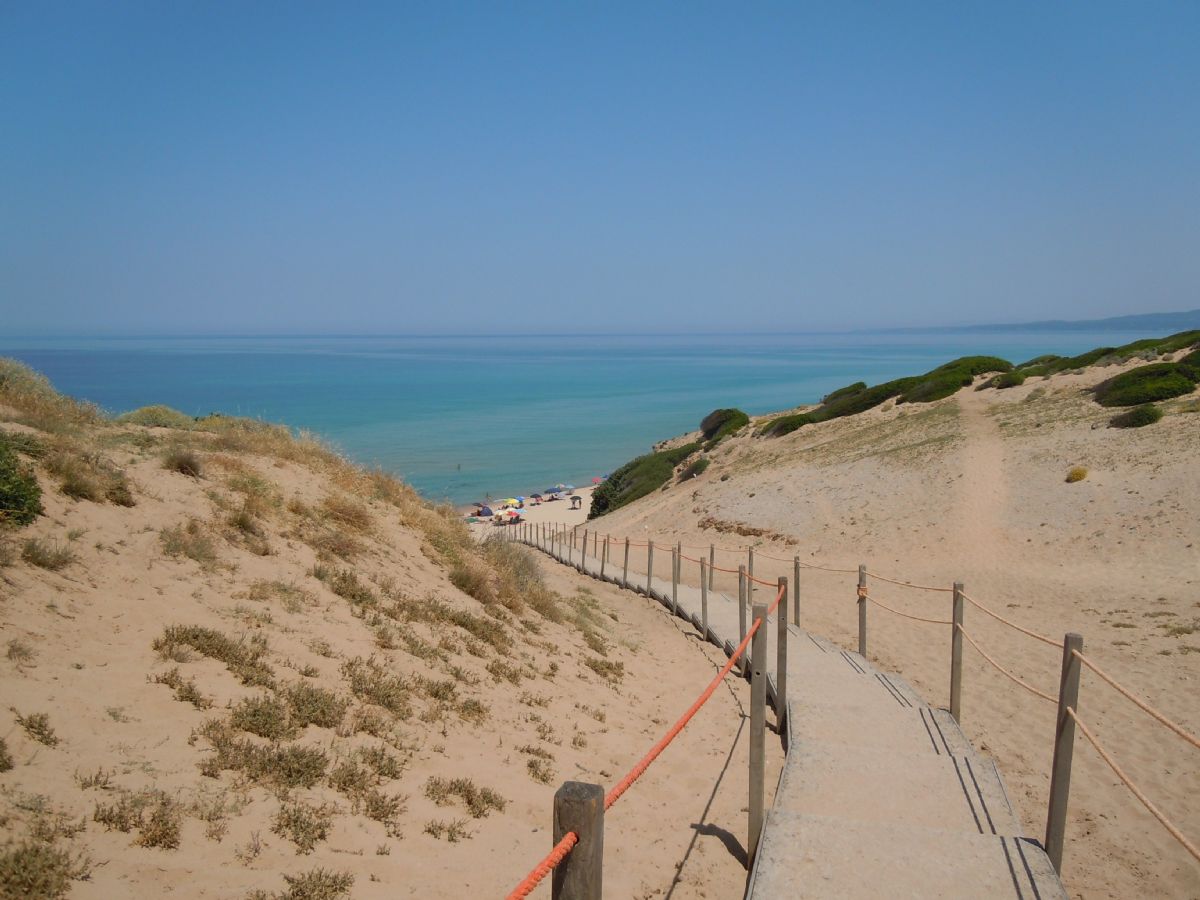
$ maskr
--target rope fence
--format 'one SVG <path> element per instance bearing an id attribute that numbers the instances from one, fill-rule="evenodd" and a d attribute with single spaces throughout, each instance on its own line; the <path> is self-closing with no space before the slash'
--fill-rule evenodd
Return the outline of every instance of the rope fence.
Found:
<path id="1" fill-rule="evenodd" d="M 1068 707 L 1066 712 L 1083 733 L 1085 737 L 1126 787 L 1158 821 L 1188 852 L 1195 860 L 1200 861 L 1200 849 L 1185 836 L 1173 822 L 1169 820 L 1132 780 L 1099 741 L 1073 708 Z"/>
<path id="2" fill-rule="evenodd" d="M 1118 683 L 1087 657 L 1081 653 L 1075 652 L 1081 663 L 1105 682 L 1157 721 L 1184 739 L 1194 747 L 1200 749 L 1200 739 L 1167 717 Z"/>
<path id="3" fill-rule="evenodd" d="M 714 545 L 685 549 L 707 552 L 708 559 L 683 554 L 684 544 L 661 545 L 651 540 L 640 542 L 605 535 L 603 560 L 608 560 L 608 546 L 649 547 L 644 593 L 650 594 L 654 549 L 671 552 L 672 606 L 679 586 L 681 561 L 700 565 L 702 591 L 711 590 L 713 572 L 738 575 L 741 610 L 751 599 L 752 584 L 779 589 L 765 616 L 774 614 L 787 595 L 786 579 L 771 581 L 753 575 L 754 558 L 793 564 L 796 580 L 802 569 L 858 576 L 856 596 L 859 620 L 859 654 L 867 658 L 867 608 L 869 604 L 908 621 L 951 627 L 952 641 L 949 711 L 956 721 L 960 719 L 962 667 L 961 641 L 966 640 L 989 665 L 1027 693 L 1058 707 L 1045 848 L 1055 870 L 1061 870 L 1075 725 L 1124 786 L 1196 861 L 1200 862 L 1200 849 L 1149 799 L 1077 713 L 1081 669 L 1086 668 L 1126 700 L 1196 749 L 1200 749 L 1200 737 L 1131 691 L 1082 652 L 1083 638 L 1069 633 L 1061 642 L 1015 622 L 966 594 L 959 583 L 947 588 L 893 579 L 868 570 L 865 564 L 854 569 L 817 565 L 796 557 L 786 559 L 755 551 L 750 547 L 732 550 Z M 964 603 L 1022 635 L 1063 651 L 1062 677 L 1057 697 L 1036 687 L 989 654 L 963 626 Z M 716 677 L 676 723 L 604 798 L 605 810 L 624 794 L 680 733 L 737 664 L 767 618 L 755 619 L 748 631 L 742 618 L 744 638 Z M 953 595 L 952 619 L 914 615 L 869 595 L 870 579 L 901 587 Z M 508 897 L 523 897 L 570 853 L 578 838 L 573 832 L 562 837 L 553 850 Z M 746 554 L 747 564 L 734 569 L 715 565 L 715 552 Z M 550 550 L 557 541 L 560 551 L 564 537 L 572 548 L 576 547 L 574 529 L 563 528 L 550 534 Z M 795 598 L 795 625 L 800 626 L 799 583 L 797 579 Z M 583 551 L 576 566 L 584 571 L 588 534 L 585 530 Z M 776 631 L 786 630 L 787 617 L 780 612 Z M 626 551 L 624 585 L 629 586 L 628 569 L 629 555 Z M 598 534 L 592 535 L 597 554 L 601 541 Z M 568 552 L 566 561 L 576 564 Z"/>
<path id="4" fill-rule="evenodd" d="M 960 626 L 956 626 L 957 631 L 969 642 L 982 657 L 996 669 L 1012 681 L 1034 695 L 1053 704 L 1057 702 L 1056 698 L 1032 686 L 1003 666 L 979 646 L 977 642 Z"/>

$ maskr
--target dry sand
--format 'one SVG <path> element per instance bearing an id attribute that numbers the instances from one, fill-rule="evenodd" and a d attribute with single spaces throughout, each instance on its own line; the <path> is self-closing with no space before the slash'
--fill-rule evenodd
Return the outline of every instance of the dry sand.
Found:
<path id="1" fill-rule="evenodd" d="M 508 891 L 550 848 L 551 797 L 563 779 L 594 781 L 609 787 L 630 768 L 697 695 L 723 660 L 653 602 L 600 585 L 535 554 L 569 621 L 554 623 L 527 609 L 484 614 L 479 602 L 451 584 L 445 560 L 416 525 L 413 509 L 365 496 L 353 479 L 296 461 L 244 454 L 202 452 L 203 479 L 163 469 L 169 431 L 107 426 L 88 442 L 129 477 L 137 504 L 131 508 L 67 498 L 40 468 L 46 514 L 20 533 L 0 574 L 0 633 L 8 655 L 0 661 L 0 733 L 16 766 L 0 775 L 0 816 L 7 851 L 31 835 L 51 836 L 49 845 L 91 860 L 88 878 L 71 882 L 70 897 L 244 897 L 252 890 L 283 891 L 284 877 L 322 869 L 353 874 L 352 897 L 494 897 Z M 607 817 L 608 896 L 682 898 L 737 895 L 744 883 L 747 685 L 732 679 Z M 304 683 L 352 698 L 345 663 L 375 657 L 385 677 L 401 676 L 411 714 L 398 716 L 357 699 L 337 729 L 310 725 L 283 744 L 317 749 L 328 757 L 327 774 L 312 787 L 282 791 L 232 770 L 205 777 L 197 766 L 214 757 L 212 744 L 195 729 L 264 689 L 243 684 L 223 663 L 191 650 L 163 660 L 153 644 L 173 624 L 213 628 L 247 648 L 265 639 L 267 663 L 279 688 Z M 144 791 L 163 791 L 165 817 L 181 816 L 177 848 L 140 846 L 150 829 L 112 830 L 93 818 L 97 810 Z M 329 777 L 355 750 L 385 750 L 403 771 L 378 777 L 374 795 L 335 789 Z M 296 801 L 333 807 L 327 834 L 307 854 L 273 827 L 280 811 Z M 462 799 L 440 806 L 425 793 L 431 778 L 466 778 L 506 799 L 505 809 L 474 819 Z M 357 505 L 366 520 L 333 522 L 358 545 L 346 560 L 314 551 L 315 531 L 333 521 L 322 505 L 328 496 Z M 476 618 L 485 638 L 443 619 L 431 623 L 383 614 L 394 602 L 416 608 L 431 598 Z M 207 562 L 165 554 L 162 534 L 194 517 L 214 553 Z M 47 571 L 11 555 L 29 537 L 69 546 L 76 559 L 58 572 Z M 256 540 L 228 524 L 250 484 L 273 498 L 256 520 Z M 380 605 L 334 594 L 329 571 L 351 572 Z M 176 699 L 170 686 L 153 681 L 174 668 L 199 691 L 202 709 Z M 16 718 L 45 714 L 57 743 L 40 743 Z M 499 628 L 512 639 L 512 648 L 500 653 L 486 642 Z M 438 823 L 462 830 L 458 841 L 432 835 Z M 543 782 L 534 779 L 530 763 L 547 766 Z"/>
<path id="2" fill-rule="evenodd" d="M 967 389 L 937 404 L 880 408 L 856 417 L 809 426 L 779 440 L 739 436 L 718 447 L 705 474 L 594 521 L 601 533 L 682 543 L 703 552 L 712 543 L 733 551 L 717 554 L 718 565 L 735 568 L 755 546 L 757 576 L 791 576 L 791 563 L 770 561 L 767 555 L 850 570 L 865 562 L 873 573 L 945 588 L 961 579 L 969 596 L 1023 625 L 1060 641 L 1067 630 L 1083 634 L 1086 654 L 1115 677 L 1196 734 L 1200 729 L 1197 677 L 1200 673 L 1200 414 L 1196 395 L 1162 404 L 1169 415 L 1152 427 L 1129 431 L 1104 427 L 1114 412 L 1097 406 L 1083 389 L 1121 369 L 1111 367 L 1036 380 L 1005 391 Z M 1200 896 L 1200 866 L 1158 825 L 1079 735 L 1063 875 L 1073 897 Z M 965 648 L 963 726 L 978 747 L 997 758 L 1030 835 L 1043 836 L 1055 709 L 995 672 L 969 645 Z M 1090 674 L 1084 673 L 1080 714 L 1161 809 L 1194 841 L 1200 840 L 1200 753 L 1158 725 Z M 950 629 L 904 620 L 873 606 L 869 608 L 871 658 L 909 678 L 932 704 L 948 703 Z M 1062 653 L 1000 625 L 968 605 L 965 628 L 993 657 L 1041 690 L 1056 696 Z M 857 642 L 854 576 L 805 570 L 800 588 L 805 626 L 851 647 Z M 870 594 L 889 605 L 927 618 L 950 618 L 950 594 L 919 591 L 873 580 Z M 1073 465 L 1087 466 L 1087 479 L 1067 484 L 1064 476 Z"/>

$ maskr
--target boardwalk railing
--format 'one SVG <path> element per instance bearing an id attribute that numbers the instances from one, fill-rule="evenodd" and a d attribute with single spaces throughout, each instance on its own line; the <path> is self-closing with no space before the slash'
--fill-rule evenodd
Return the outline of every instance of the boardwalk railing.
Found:
<path id="1" fill-rule="evenodd" d="M 949 712 L 961 722 L 963 689 L 963 641 L 970 645 L 986 663 L 1028 694 L 1056 707 L 1044 848 L 1056 870 L 1061 872 L 1070 791 L 1076 727 L 1120 781 L 1196 862 L 1200 862 L 1200 849 L 1150 800 L 1078 714 L 1081 675 L 1084 668 L 1159 724 L 1199 750 L 1200 739 L 1113 678 L 1083 653 L 1083 637 L 1069 632 L 1060 642 L 1017 623 L 967 595 L 960 581 L 946 588 L 894 579 L 868 570 L 866 565 L 844 569 L 759 553 L 760 560 L 791 565 L 792 622 L 800 627 L 802 572 L 855 576 L 859 654 L 868 657 L 868 606 L 923 625 L 950 628 Z M 766 580 L 754 576 L 755 548 L 694 547 L 599 534 L 593 530 L 548 523 L 524 523 L 506 531 L 507 538 L 529 544 L 583 570 L 591 539 L 591 557 L 599 561 L 602 578 L 611 558 L 610 548 L 623 549 L 619 585 L 651 595 L 656 549 L 671 555 L 671 596 L 662 599 L 678 614 L 678 591 L 685 561 L 697 565 L 702 601 L 700 628 L 706 640 L 713 640 L 708 624 L 708 598 L 717 572 L 737 577 L 740 645 L 726 645 L 729 661 L 692 707 L 605 800 L 604 809 L 610 806 L 678 734 L 735 665 L 751 680 L 751 782 L 748 844 L 751 861 L 761 829 L 763 810 L 761 747 L 768 684 L 765 671 L 766 629 L 760 627 L 769 615 L 777 612 L 778 654 L 773 706 L 781 724 L 786 708 L 786 652 L 788 579 Z M 589 812 L 592 793 L 567 783 L 555 798 L 556 848 L 509 897 L 524 897 L 550 870 L 556 870 L 554 900 L 588 900 L 599 897 L 602 819 Z M 1061 650 L 1062 664 L 1057 696 L 1039 689 L 993 657 L 965 627 L 966 606 L 1032 640 Z M 871 595 L 872 582 L 925 592 L 950 594 L 949 618 L 921 617 Z M 630 551 L 645 548 L 646 569 L 644 586 L 631 584 Z M 571 854 L 576 868 L 587 868 L 592 876 L 559 876 L 556 869 Z M 770 607 L 755 602 L 754 593 L 760 585 L 777 591 Z M 746 559 L 735 567 L 717 566 L 717 552 Z M 575 855 L 586 838 L 592 851 Z M 754 736 L 759 740 L 757 774 Z M 684 549 L 700 553 L 695 557 L 685 555 Z"/>

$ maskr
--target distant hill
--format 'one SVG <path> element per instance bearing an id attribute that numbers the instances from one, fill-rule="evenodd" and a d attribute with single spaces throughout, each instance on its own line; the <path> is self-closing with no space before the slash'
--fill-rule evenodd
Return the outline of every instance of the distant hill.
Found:
<path id="1" fill-rule="evenodd" d="M 1169 332 L 1200 328 L 1200 308 L 1189 311 L 1139 314 L 1088 320 L 1052 320 L 1006 324 L 987 324 L 930 328 L 909 328 L 887 329 L 892 333 L 920 332 L 951 332 L 1076 331 L 1124 331 Z"/>

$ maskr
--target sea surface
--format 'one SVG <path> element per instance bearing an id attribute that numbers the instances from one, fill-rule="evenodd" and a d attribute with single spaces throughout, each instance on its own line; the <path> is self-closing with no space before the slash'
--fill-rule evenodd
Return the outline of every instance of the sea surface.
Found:
<path id="1" fill-rule="evenodd" d="M 737 406 L 754 415 L 818 401 L 825 393 L 858 380 L 874 383 L 923 372 L 962 354 L 992 354 L 1017 362 L 1047 353 L 1070 355 L 1147 336 L 1137 332 L 1014 332 L 701 335 L 542 335 L 491 337 L 260 337 L 0 338 L 0 356 L 15 357 L 47 375 L 59 390 L 117 413 L 152 404 L 165 404 L 194 416 L 217 412 L 255 417 L 315 432 L 353 459 L 395 472 L 428 497 L 460 504 L 486 498 L 532 493 L 560 482 L 584 486 L 662 440 L 693 429 L 714 407 Z"/>

